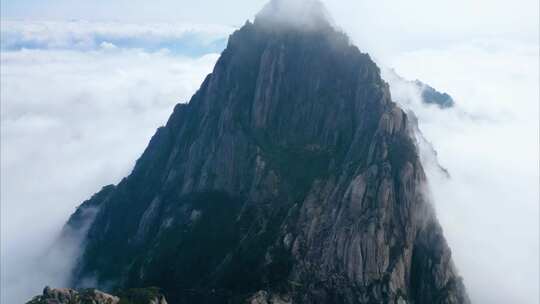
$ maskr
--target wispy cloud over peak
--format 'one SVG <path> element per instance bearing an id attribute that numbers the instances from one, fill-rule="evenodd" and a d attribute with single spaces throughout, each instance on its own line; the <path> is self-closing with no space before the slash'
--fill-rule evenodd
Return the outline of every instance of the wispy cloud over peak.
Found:
<path id="1" fill-rule="evenodd" d="M 257 14 L 256 21 L 261 22 L 275 26 L 283 26 L 300 28 L 306 30 L 315 29 L 324 26 L 328 26 L 333 24 L 332 20 L 329 13 L 323 3 L 318 0 L 272 0 Z"/>

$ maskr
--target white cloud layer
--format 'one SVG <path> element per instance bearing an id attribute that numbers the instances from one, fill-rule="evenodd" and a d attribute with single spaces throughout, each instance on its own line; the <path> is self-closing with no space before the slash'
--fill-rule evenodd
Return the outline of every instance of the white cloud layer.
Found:
<path id="1" fill-rule="evenodd" d="M 52 266 L 38 264 L 52 261 L 39 259 L 44 254 L 75 207 L 106 184 L 116 183 L 129 172 L 156 128 L 165 123 L 176 102 L 186 102 L 212 68 L 218 54 L 211 54 L 198 58 L 172 56 L 165 51 L 151 53 L 138 50 L 105 49 L 88 52 L 48 50 L 26 50 L 1 53 L 1 198 L 1 251 L 1 303 L 23 303 L 31 296 L 39 293 L 45 284 L 61 287 L 65 282 L 65 268 L 70 264 L 59 262 L 72 256 L 66 253 L 60 259 L 57 251 L 53 253 L 56 263 Z"/>
<path id="2" fill-rule="evenodd" d="M 440 163 L 450 171 L 451 179 L 442 178 L 432 164 L 425 164 L 430 182 L 438 215 L 453 252 L 455 260 L 474 303 L 502 304 L 507 303 L 534 304 L 539 302 L 539 228 L 539 146 L 539 85 L 540 81 L 539 70 L 538 45 L 499 40 L 494 41 L 487 40 L 458 45 L 444 50 L 421 50 L 396 56 L 391 64 L 411 78 L 427 80 L 436 87 L 448 90 L 458 103 L 455 109 L 443 111 L 433 106 L 420 105 L 418 92 L 388 76 L 394 98 L 398 100 L 413 100 L 403 106 L 413 110 L 419 118 L 420 128 L 438 152 Z"/>
<path id="3" fill-rule="evenodd" d="M 172 52 L 187 55 L 200 55 L 212 52 L 219 52 L 224 48 L 227 37 L 233 31 L 233 27 L 209 24 L 205 25 L 198 24 L 160 23 L 91 22 L 82 20 L 64 21 L 24 21 L 4 20 L 1 24 L 0 31 L 2 39 L 0 48 L 5 51 L 28 49 L 75 50 L 83 51 L 96 50 L 104 47 L 135 48 L 151 51 L 166 49 Z"/>

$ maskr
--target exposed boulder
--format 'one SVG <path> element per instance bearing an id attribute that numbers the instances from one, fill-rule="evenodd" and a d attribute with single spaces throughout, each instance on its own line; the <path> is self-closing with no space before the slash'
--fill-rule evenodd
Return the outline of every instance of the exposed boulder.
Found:
<path id="1" fill-rule="evenodd" d="M 85 289 L 77 290 L 65 288 L 56 288 L 45 287 L 42 295 L 37 296 L 26 304 L 168 304 L 165 298 L 158 289 L 154 288 L 138 289 L 133 289 L 118 292 L 118 296 L 116 296 L 93 289 Z"/>

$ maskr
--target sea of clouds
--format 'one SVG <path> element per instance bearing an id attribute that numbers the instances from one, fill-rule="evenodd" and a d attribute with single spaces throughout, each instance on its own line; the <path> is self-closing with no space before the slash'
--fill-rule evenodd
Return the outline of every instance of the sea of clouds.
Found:
<path id="1" fill-rule="evenodd" d="M 209 24 L 182 24 L 166 22 L 152 23 L 141 22 L 137 23 L 113 22 L 91 22 L 83 20 L 61 21 L 28 21 L 6 20 L 1 23 L 2 42 L 0 46 L 2 51 L 16 51 L 25 49 L 58 50 L 71 50 L 84 51 L 119 48 L 138 49 L 149 51 L 166 50 L 192 56 L 198 56 L 213 52 L 220 52 L 225 46 L 228 34 L 232 31 L 232 27 Z"/>
<path id="2" fill-rule="evenodd" d="M 144 149 L 156 129 L 164 124 L 177 103 L 188 101 L 217 60 L 214 42 L 226 39 L 226 34 L 206 33 L 208 27 L 194 28 L 185 26 L 171 34 L 169 27 L 132 25 L 114 26 L 102 23 L 74 22 L 34 23 L 10 22 L 2 26 L 2 42 L 0 83 L 1 87 L 1 243 L 1 303 L 22 303 L 40 292 L 45 285 L 62 286 L 66 284 L 66 272 L 78 250 L 62 252 L 50 247 L 75 207 L 105 185 L 118 182 L 129 173 L 136 159 Z M 201 33 L 187 49 L 172 50 L 153 46 L 197 32 Z M 129 47 L 119 42 L 131 40 Z M 195 47 L 199 55 L 192 55 Z"/>
<path id="3" fill-rule="evenodd" d="M 176 103 L 187 102 L 213 67 L 232 27 L 155 23 L 95 22 L 73 20 L 49 22 L 2 21 L 1 30 L 0 78 L 1 92 L 1 303 L 21 303 L 40 292 L 45 285 L 62 286 L 77 250 L 63 253 L 51 250 L 50 246 L 69 216 L 79 204 L 105 185 L 115 183 L 128 174 L 157 127 L 164 124 Z M 453 96 L 457 104 L 456 109 L 444 110 L 420 104 L 418 91 L 386 74 L 394 99 L 417 114 L 422 132 L 438 151 L 440 163 L 449 170 L 451 179 L 441 178 L 432 164 L 426 163 L 435 205 L 454 255 L 457 266 L 475 303 L 502 303 L 538 304 L 539 212 L 538 208 L 539 152 L 538 102 L 539 98 L 538 41 L 510 40 L 486 38 L 446 43 L 444 47 L 411 49 L 378 53 L 375 40 L 364 43 L 381 66 L 395 68 L 399 74 L 410 80 L 419 79 Z M 355 42 L 362 41 L 351 30 Z"/>

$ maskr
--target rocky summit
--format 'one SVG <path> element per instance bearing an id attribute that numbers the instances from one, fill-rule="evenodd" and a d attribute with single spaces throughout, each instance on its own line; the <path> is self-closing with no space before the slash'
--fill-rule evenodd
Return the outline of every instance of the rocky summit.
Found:
<path id="1" fill-rule="evenodd" d="M 271 2 L 257 18 L 232 34 L 212 73 L 208 75 L 189 103 L 177 105 L 165 126 L 158 129 L 131 173 L 117 185 L 107 186 L 79 207 L 66 226 L 64 237 L 83 231 L 84 249 L 72 276 L 72 287 L 79 288 L 89 282 L 107 290 L 159 286 L 171 303 L 336 303 L 456 304 L 469 302 L 462 282 L 452 262 L 451 253 L 427 195 L 427 181 L 420 160 L 409 116 L 395 104 L 376 64 L 349 41 L 348 37 L 323 18 L 325 11 L 318 1 L 303 1 L 309 5 L 297 11 L 303 17 L 293 22 L 281 22 L 283 12 L 296 16 L 294 9 L 285 6 L 288 2 L 280 0 Z"/>

